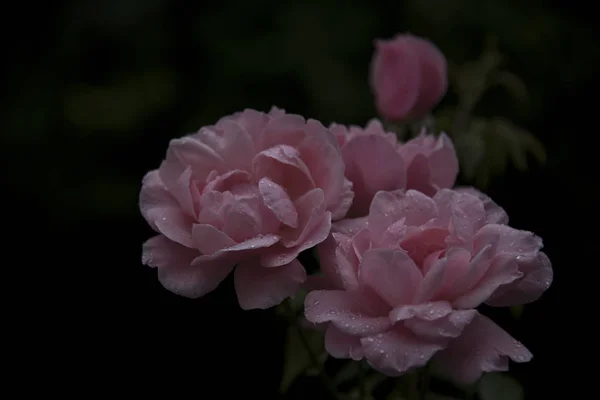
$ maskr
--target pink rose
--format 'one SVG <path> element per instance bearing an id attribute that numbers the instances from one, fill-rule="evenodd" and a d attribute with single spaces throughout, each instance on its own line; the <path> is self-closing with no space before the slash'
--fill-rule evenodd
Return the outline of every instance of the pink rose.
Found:
<path id="1" fill-rule="evenodd" d="M 383 117 L 389 120 L 402 120 L 408 118 L 416 118 L 424 116 L 437 104 L 446 92 L 448 84 L 447 75 L 447 62 L 442 52 L 431 42 L 425 39 L 408 34 L 400 34 L 389 40 L 377 40 L 375 44 L 376 48 L 371 65 L 371 84 L 375 97 L 376 106 Z"/>
<path id="2" fill-rule="evenodd" d="M 309 292 L 305 301 L 305 316 L 310 323 L 326 325 L 325 346 L 330 355 L 339 358 L 366 359 L 375 369 L 392 376 L 400 375 L 433 359 L 441 372 L 457 382 L 472 383 L 485 371 L 502 371 L 507 369 L 509 359 L 519 362 L 529 361 L 532 355 L 526 348 L 488 318 L 478 313 L 475 308 L 483 303 L 495 306 L 517 305 L 536 300 L 551 284 L 553 273 L 547 256 L 541 250 L 543 241 L 532 233 L 514 229 L 504 224 L 507 218 L 502 209 L 483 195 L 443 189 L 432 198 L 414 190 L 376 193 L 368 217 L 344 222 L 318 248 L 323 272 L 329 277 L 329 288 Z"/>
<path id="3" fill-rule="evenodd" d="M 454 147 L 449 137 L 443 133 L 437 138 L 422 131 L 421 135 L 403 144 L 398 143 L 396 134 L 385 131 L 380 121 L 374 119 L 369 122 L 365 128 L 332 124 L 329 128 L 335 135 L 342 150 L 342 155 L 346 168 L 346 176 L 352 183 L 355 194 L 354 201 L 348 215 L 350 217 L 364 216 L 368 213 L 371 201 L 379 190 L 415 189 L 432 196 L 440 188 L 450 188 L 454 185 L 458 172 L 459 166 Z"/>
<path id="4" fill-rule="evenodd" d="M 405 188 L 406 177 L 404 160 L 398 151 L 398 142 L 394 133 L 385 132 L 381 123 L 377 120 L 371 120 L 364 129 L 356 126 L 345 126 L 333 123 L 330 128 L 336 137 L 342 149 L 342 155 L 346 168 L 346 177 L 352 182 L 355 195 L 353 203 L 349 212 L 349 216 L 361 216 L 367 214 L 374 195 L 380 190 L 392 190 Z"/>
<path id="5" fill-rule="evenodd" d="M 451 139 L 444 132 L 438 137 L 428 134 L 423 130 L 419 136 L 399 146 L 398 150 L 404 160 L 406 171 L 406 188 L 417 190 L 427 195 L 432 196 L 439 190 L 445 188 L 452 188 L 456 180 L 459 170 L 459 162 Z"/>
<path id="6" fill-rule="evenodd" d="M 352 201 L 351 183 L 344 178 L 344 165 L 334 135 L 317 121 L 303 118 L 274 108 L 269 114 L 248 110 L 221 119 L 213 126 L 202 127 L 197 133 L 170 141 L 166 157 L 158 170 L 151 171 L 144 177 L 140 197 L 141 212 L 152 228 L 160 234 L 144 243 L 142 262 L 158 269 L 158 278 L 163 286 L 174 293 L 191 298 L 199 297 L 215 289 L 235 267 L 234 282 L 240 306 L 245 309 L 267 308 L 275 305 L 294 293 L 306 278 L 305 270 L 296 258 L 299 253 L 323 241 L 329 233 L 332 219 L 337 220 L 345 215 Z"/>

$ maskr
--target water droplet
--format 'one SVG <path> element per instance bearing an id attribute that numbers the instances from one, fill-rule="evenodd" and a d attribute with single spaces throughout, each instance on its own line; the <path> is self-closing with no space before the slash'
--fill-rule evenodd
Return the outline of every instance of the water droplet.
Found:
<path id="1" fill-rule="evenodd" d="M 316 306 L 318 306 L 320 303 L 320 301 L 315 301 L 314 304 Z"/>
<path id="2" fill-rule="evenodd" d="M 370 337 L 366 337 L 368 338 L 366 340 L 371 343 L 374 342 L 374 338 Z"/>
<path id="3" fill-rule="evenodd" d="M 425 357 L 425 355 L 424 354 L 420 354 L 419 357 L 422 361 Z"/>

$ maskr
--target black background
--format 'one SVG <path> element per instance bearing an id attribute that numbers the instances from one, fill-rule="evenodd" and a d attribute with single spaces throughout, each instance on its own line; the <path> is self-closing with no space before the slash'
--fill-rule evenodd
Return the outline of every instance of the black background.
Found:
<path id="1" fill-rule="evenodd" d="M 571 301 L 583 269 L 595 269 L 592 225 L 596 179 L 578 145 L 583 142 L 590 151 L 597 132 L 592 88 L 597 76 L 598 40 L 591 11 L 576 3 L 506 1 L 500 6 L 486 8 L 471 1 L 457 1 L 452 19 L 438 1 L 427 1 L 431 8 L 417 12 L 416 2 L 323 2 L 227 1 L 216 3 L 147 0 L 149 1 L 58 1 L 48 5 L 22 1 L 3 14 L 4 83 L 2 101 L 2 161 L 5 190 L 15 202 L 5 210 L 11 226 L 5 248 L 18 254 L 6 263 L 7 273 L 25 273 L 17 282 L 6 279 L 7 290 L 19 306 L 9 307 L 20 325 L 31 324 L 16 373 L 28 382 L 48 379 L 59 394 L 74 390 L 85 397 L 105 391 L 112 395 L 181 394 L 197 398 L 275 397 L 281 375 L 284 325 L 271 311 L 242 312 L 237 305 L 231 281 L 227 280 L 217 291 L 197 301 L 180 298 L 159 287 L 155 271 L 140 264 L 141 243 L 153 234 L 138 212 L 137 196 L 143 174 L 159 165 L 169 141 L 244 107 L 267 110 L 273 105 L 320 120 L 362 124 L 375 115 L 366 79 L 373 37 L 389 37 L 402 30 L 429 37 L 456 63 L 478 56 L 484 34 L 493 32 L 510 58 L 510 68 L 524 78 L 532 93 L 532 107 L 524 113 L 499 100 L 482 106 L 481 114 L 496 112 L 510 117 L 537 135 L 547 148 L 548 162 L 525 173 L 509 168 L 503 176 L 495 177 L 486 192 L 510 214 L 511 225 L 540 234 L 555 270 L 555 283 L 539 302 L 527 306 L 521 320 L 515 321 L 505 312 L 497 312 L 497 321 L 535 353 L 532 363 L 515 366 L 511 372 L 524 384 L 529 399 L 571 390 L 575 359 L 567 334 L 584 335 L 583 327 L 574 327 Z M 108 93 L 100 100 L 85 95 L 99 88 Z M 146 84 L 126 86 L 141 76 L 150 76 Z M 135 107 L 150 103 L 136 114 Z"/>

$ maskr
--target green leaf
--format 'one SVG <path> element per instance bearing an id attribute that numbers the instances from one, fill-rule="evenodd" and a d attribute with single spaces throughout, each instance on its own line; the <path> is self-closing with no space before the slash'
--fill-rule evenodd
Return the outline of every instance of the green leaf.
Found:
<path id="1" fill-rule="evenodd" d="M 292 309 L 295 316 L 297 316 L 303 312 L 304 306 L 304 301 L 307 294 L 307 290 L 301 289 L 296 292 L 296 294 L 287 300 L 287 305 L 283 303 L 276 307 L 276 313 L 282 316 L 289 317 L 289 312 L 288 305 Z"/>
<path id="2" fill-rule="evenodd" d="M 515 319 L 520 319 L 524 309 L 524 306 L 522 305 L 517 305 L 519 306 L 514 306 L 510 307 L 510 312 Z"/>
<path id="3" fill-rule="evenodd" d="M 500 71 L 490 80 L 489 87 L 495 86 L 499 86 L 505 89 L 515 100 L 523 105 L 529 104 L 529 94 L 526 86 L 522 79 L 513 73 L 508 71 Z"/>
<path id="4" fill-rule="evenodd" d="M 285 393 L 293 382 L 301 375 L 307 373 L 313 365 L 310 357 L 304 345 L 304 343 L 298 331 L 298 328 L 294 326 L 289 326 L 288 331 L 285 348 L 285 355 L 282 380 L 280 384 L 280 392 Z M 303 330 L 304 334 L 311 349 L 314 354 L 319 354 L 318 359 L 321 368 L 327 357 L 324 348 L 324 342 L 323 335 L 320 331 L 314 330 Z"/>
<path id="5" fill-rule="evenodd" d="M 523 171 L 527 169 L 527 155 L 532 154 L 540 163 L 544 163 L 546 158 L 545 150 L 543 145 L 533 134 L 522 128 L 515 125 L 509 120 L 505 118 L 495 118 L 492 120 L 494 133 L 499 136 L 505 141 L 509 151 L 509 155 L 513 162 L 516 168 Z"/>
<path id="6" fill-rule="evenodd" d="M 477 392 L 481 400 L 522 400 L 524 397 L 523 390 L 518 381 L 504 374 L 498 373 L 487 373 L 479 380 L 477 387 Z"/>
<path id="7" fill-rule="evenodd" d="M 465 177 L 470 180 L 474 179 L 481 164 L 486 154 L 486 148 L 483 136 L 487 127 L 487 121 L 480 118 L 473 120 L 468 131 L 458 137 L 455 144 L 459 159 L 460 160 L 461 170 Z"/>

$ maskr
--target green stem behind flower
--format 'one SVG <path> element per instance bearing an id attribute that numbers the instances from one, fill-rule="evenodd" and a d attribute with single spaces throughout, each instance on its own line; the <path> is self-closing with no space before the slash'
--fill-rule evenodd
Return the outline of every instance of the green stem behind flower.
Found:
<path id="1" fill-rule="evenodd" d="M 341 393 L 338 392 L 335 385 L 331 379 L 327 376 L 323 370 L 317 354 L 313 350 L 308 340 L 302 327 L 298 322 L 297 317 L 291 305 L 287 299 L 283 304 L 283 305 L 290 324 L 296 329 L 303 346 L 309 357 L 311 364 L 320 371 L 318 376 L 326 389 L 327 389 L 334 399 L 339 400 L 343 400 L 344 398 Z"/>

